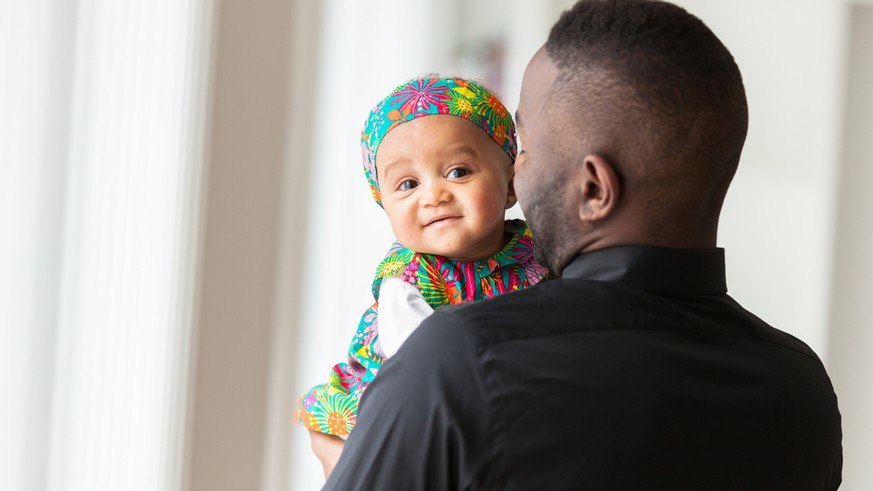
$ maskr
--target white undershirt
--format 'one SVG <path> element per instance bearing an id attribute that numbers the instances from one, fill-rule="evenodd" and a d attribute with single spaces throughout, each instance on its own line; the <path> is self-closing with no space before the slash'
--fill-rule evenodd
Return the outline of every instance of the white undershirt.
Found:
<path id="1" fill-rule="evenodd" d="M 417 288 L 396 277 L 383 278 L 379 291 L 378 310 L 378 321 L 379 343 L 387 359 L 395 354 L 403 343 L 425 318 L 432 314 L 434 310 L 425 300 Z"/>

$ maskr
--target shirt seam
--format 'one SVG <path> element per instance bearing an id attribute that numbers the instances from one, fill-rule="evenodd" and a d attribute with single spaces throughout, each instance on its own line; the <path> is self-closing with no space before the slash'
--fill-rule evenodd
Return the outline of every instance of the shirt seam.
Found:
<path id="1" fill-rule="evenodd" d="M 475 485 L 489 489 L 502 489 L 506 473 L 501 463 L 506 460 L 500 457 L 505 453 L 506 443 L 506 437 L 505 432 L 499 429 L 501 419 L 495 416 L 496 407 L 493 400 L 493 387 L 489 379 L 483 358 L 490 347 L 482 342 L 477 333 L 472 327 L 475 323 L 469 318 L 459 315 L 455 312 L 446 312 L 447 315 L 457 320 L 456 326 L 466 340 L 472 344 L 472 352 L 476 357 L 475 364 L 478 369 L 478 376 L 485 390 L 484 400 L 487 407 L 483 414 L 487 417 L 486 426 L 486 438 L 483 444 L 484 451 L 476 463 L 469 482 L 465 483 L 464 489 L 473 489 Z M 488 473 L 484 472 L 493 463 L 492 471 Z M 487 448 L 488 442 L 492 443 L 492 448 Z M 490 481 L 486 479 L 489 475 L 492 479 Z"/>

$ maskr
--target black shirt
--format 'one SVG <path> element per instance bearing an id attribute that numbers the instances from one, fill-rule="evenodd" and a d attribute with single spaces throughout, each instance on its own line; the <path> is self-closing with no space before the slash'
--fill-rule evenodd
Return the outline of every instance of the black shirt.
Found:
<path id="1" fill-rule="evenodd" d="M 567 267 L 562 277 L 530 289 L 471 304 L 441 308 L 421 325 L 394 357 L 387 361 L 361 401 L 358 422 L 325 489 L 338 490 L 476 489 L 481 490 L 667 490 L 832 490 L 840 484 L 842 459 L 840 417 L 833 388 L 821 362 L 808 346 L 747 312 L 726 294 L 722 249 L 695 251 L 631 246 L 606 249 L 580 255 Z"/>

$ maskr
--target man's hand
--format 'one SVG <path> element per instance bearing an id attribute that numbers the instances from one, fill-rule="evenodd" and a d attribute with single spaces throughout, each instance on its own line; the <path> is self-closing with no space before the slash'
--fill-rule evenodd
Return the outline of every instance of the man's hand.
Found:
<path id="1" fill-rule="evenodd" d="M 327 479 L 338 461 L 344 446 L 345 441 L 336 436 L 329 435 L 311 430 L 309 430 L 311 441 L 311 448 L 316 457 L 321 461 L 326 479 Z"/>

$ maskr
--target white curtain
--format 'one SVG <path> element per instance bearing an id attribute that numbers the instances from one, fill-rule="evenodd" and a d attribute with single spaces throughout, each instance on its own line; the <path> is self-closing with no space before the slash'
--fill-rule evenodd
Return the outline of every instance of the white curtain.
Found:
<path id="1" fill-rule="evenodd" d="M 0 425 L 0 489 L 158 490 L 180 488 L 183 478 L 182 463 L 193 300 L 196 293 L 194 260 L 197 242 L 208 60 L 210 4 L 205 0 L 41 2 L 4 2 L 0 8 L 0 61 L 4 67 L 0 91 L 0 217 L 3 234 L 0 255 L 0 349 L 3 407 Z"/>

